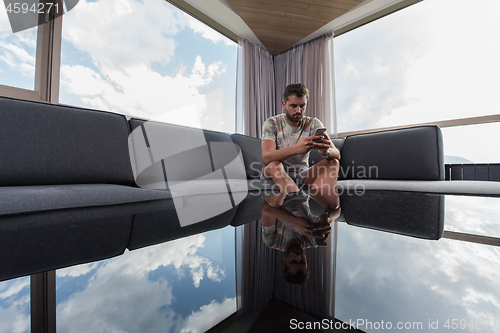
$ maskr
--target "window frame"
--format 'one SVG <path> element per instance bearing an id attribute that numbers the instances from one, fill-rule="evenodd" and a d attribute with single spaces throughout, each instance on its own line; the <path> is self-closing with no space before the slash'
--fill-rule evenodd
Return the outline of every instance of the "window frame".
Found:
<path id="1" fill-rule="evenodd" d="M 35 89 L 31 90 L 4 85 L 0 85 L 0 95 L 3 96 L 26 100 L 47 102 L 52 103 L 58 103 L 59 96 L 60 66 L 61 52 L 62 30 L 62 15 L 47 22 L 38 25 L 37 38 L 35 68 Z M 40 2 L 54 2 L 51 0 L 44 0 Z M 62 7 L 62 0 L 58 0 L 59 1 Z"/>

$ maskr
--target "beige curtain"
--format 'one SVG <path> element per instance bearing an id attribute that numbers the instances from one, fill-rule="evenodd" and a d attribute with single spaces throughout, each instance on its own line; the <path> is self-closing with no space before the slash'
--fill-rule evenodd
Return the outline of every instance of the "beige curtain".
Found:
<path id="1" fill-rule="evenodd" d="M 273 58 L 269 52 L 259 45 L 256 45 L 240 37 L 239 42 L 241 58 L 241 65 L 242 103 L 244 122 L 244 134 L 257 138 L 261 137 L 262 124 L 270 116 L 275 115 L 275 94 L 274 71 Z"/>
<path id="2" fill-rule="evenodd" d="M 308 87 L 310 94 L 306 112 L 309 116 L 313 116 L 321 120 L 330 133 L 335 137 L 337 136 L 336 120 L 336 113 L 334 99 L 334 78 L 333 55 L 333 32 L 319 37 L 309 42 L 304 44 L 302 63 L 303 83 Z"/>
<path id="3" fill-rule="evenodd" d="M 281 102 L 283 98 L 282 95 L 286 86 L 289 84 L 294 83 L 303 82 L 302 68 L 302 64 L 304 45 L 302 44 L 278 55 L 274 59 L 275 92 L 276 96 L 276 113 L 278 114 L 283 113 Z"/>
<path id="4" fill-rule="evenodd" d="M 335 272 L 336 268 L 335 261 L 337 238 L 337 222 L 332 223 L 332 231 L 326 247 L 321 247 L 304 250 L 306 255 L 310 272 L 309 280 L 303 286 L 288 284 L 285 280 L 281 271 L 281 261 L 284 256 L 284 252 L 275 251 L 275 278 L 273 292 L 274 298 L 278 299 L 286 303 L 302 312 L 306 313 L 316 318 L 325 319 L 325 318 L 334 319 L 335 307 Z"/>
<path id="5" fill-rule="evenodd" d="M 239 75 L 241 79 L 240 84 L 242 88 L 238 97 L 242 102 L 242 111 L 244 123 L 244 134 L 259 138 L 261 137 L 261 128 L 264 121 L 270 116 L 282 113 L 281 103 L 283 91 L 287 84 L 302 82 L 307 86 L 310 92 L 306 114 L 320 119 L 327 128 L 329 133 L 336 137 L 337 135 L 334 95 L 333 39 L 333 33 L 329 33 L 303 44 L 298 45 L 273 58 L 264 48 L 241 38 L 239 40 L 240 52 Z"/>
<path id="6" fill-rule="evenodd" d="M 276 250 L 270 249 L 265 245 L 262 239 L 261 222 L 258 220 L 236 228 L 236 283 L 237 315 L 241 318 L 261 309 L 272 299 L 274 286 L 273 282 L 275 279 L 275 254 Z"/>

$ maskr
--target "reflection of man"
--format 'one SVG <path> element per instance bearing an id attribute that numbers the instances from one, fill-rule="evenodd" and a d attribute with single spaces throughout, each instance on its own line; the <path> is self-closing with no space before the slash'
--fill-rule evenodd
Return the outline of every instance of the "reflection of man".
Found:
<path id="1" fill-rule="evenodd" d="M 278 187 L 281 193 L 280 195 L 271 196 L 265 199 L 272 206 L 279 206 L 283 201 L 287 193 L 298 191 L 301 184 L 311 185 L 311 190 L 327 187 L 334 188 L 336 183 L 340 156 L 339 150 L 335 147 L 327 134 L 315 135 L 317 129 L 324 127 L 321 121 L 313 117 L 304 116 L 308 97 L 308 90 L 302 83 L 288 85 L 284 91 L 282 105 L 284 113 L 267 119 L 263 124 L 262 139 L 262 159 L 265 165 L 263 172 L 263 178 L 271 178 Z M 309 153 L 312 149 L 317 149 L 325 159 L 310 168 L 308 163 Z"/>
<path id="2" fill-rule="evenodd" d="M 309 270 L 306 257 L 304 253 L 303 249 L 318 246 L 318 242 L 324 242 L 329 235 L 331 229 L 330 224 L 339 214 L 341 208 L 328 206 L 323 213 L 317 218 L 314 217 L 309 208 L 309 196 L 301 190 L 299 192 L 288 195 L 284 201 L 282 207 L 272 207 L 268 203 L 264 203 L 262 207 L 262 234 L 263 242 L 270 248 L 285 251 L 285 255 L 282 261 L 284 278 L 290 283 L 299 284 L 304 284 L 307 280 L 309 276 Z M 338 204 L 338 196 L 332 201 Z"/>

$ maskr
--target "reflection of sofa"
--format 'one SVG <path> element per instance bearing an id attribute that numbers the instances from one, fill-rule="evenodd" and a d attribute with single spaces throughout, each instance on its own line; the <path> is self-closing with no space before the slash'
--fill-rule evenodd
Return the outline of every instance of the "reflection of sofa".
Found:
<path id="1" fill-rule="evenodd" d="M 444 215 L 445 207 L 444 200 L 444 195 L 412 192 L 394 191 L 366 191 L 362 196 L 343 194 L 341 197 L 342 206 L 341 207 L 344 219 L 348 224 L 361 227 L 408 236 L 432 240 L 437 240 L 442 237 L 444 229 Z"/>

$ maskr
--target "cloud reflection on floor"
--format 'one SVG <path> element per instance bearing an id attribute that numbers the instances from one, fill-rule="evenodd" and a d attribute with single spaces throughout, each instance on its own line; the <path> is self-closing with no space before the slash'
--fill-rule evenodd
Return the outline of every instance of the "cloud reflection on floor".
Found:
<path id="1" fill-rule="evenodd" d="M 176 310 L 176 297 L 172 286 L 179 277 L 192 280 L 192 290 L 175 290 L 177 297 L 204 297 L 198 291 L 201 284 L 205 281 L 227 283 L 225 270 L 233 267 L 220 267 L 211 260 L 198 254 L 197 250 L 204 246 L 206 236 L 202 234 L 134 251 L 127 251 L 124 255 L 101 262 L 73 267 L 57 271 L 58 283 L 57 326 L 58 332 L 203 332 L 236 311 L 236 301 L 234 297 L 226 297 L 219 301 L 207 299 L 206 304 L 192 311 L 189 316 L 184 316 Z M 151 279 L 151 273 L 167 266 L 175 268 L 176 276 L 172 274 Z M 234 253 L 234 244 L 228 244 Z M 64 286 L 72 283 L 73 287 Z"/>

